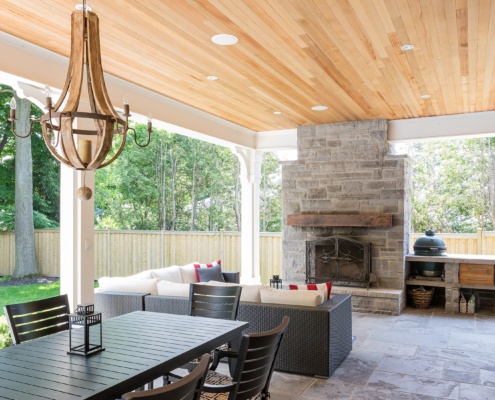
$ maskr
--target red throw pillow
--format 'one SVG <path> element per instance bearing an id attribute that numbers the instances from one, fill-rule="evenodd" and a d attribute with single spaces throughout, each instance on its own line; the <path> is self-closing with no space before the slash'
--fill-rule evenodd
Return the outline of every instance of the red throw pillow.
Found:
<path id="1" fill-rule="evenodd" d="M 197 269 L 202 268 L 210 268 L 214 266 L 221 266 L 221 260 L 217 260 L 217 261 L 211 263 L 201 264 L 193 264 L 193 265 L 196 270 L 195 272 L 196 272 L 197 281 L 200 282 L 200 278 Z"/>
<path id="2" fill-rule="evenodd" d="M 289 285 L 289 289 L 292 290 L 319 290 L 323 292 L 324 292 L 327 301 L 330 297 L 332 287 L 332 283 L 331 281 L 319 284 L 313 284 L 293 285 L 294 284 Z"/>

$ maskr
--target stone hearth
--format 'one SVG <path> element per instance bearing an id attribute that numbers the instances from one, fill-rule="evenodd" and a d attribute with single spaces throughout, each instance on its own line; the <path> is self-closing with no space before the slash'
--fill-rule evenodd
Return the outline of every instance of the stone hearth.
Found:
<path id="1" fill-rule="evenodd" d="M 377 277 L 370 289 L 336 287 L 335 292 L 353 293 L 353 308 L 362 311 L 398 314 L 405 305 L 405 256 L 408 252 L 410 217 L 410 202 L 411 170 L 408 156 L 390 154 L 387 139 L 387 120 L 370 120 L 326 125 L 299 127 L 298 132 L 298 161 L 282 162 L 283 206 L 283 280 L 288 283 L 302 283 L 306 281 L 306 242 L 336 235 L 349 237 L 359 241 L 371 243 L 371 272 Z M 339 227 L 287 226 L 287 216 L 294 214 L 331 214 L 366 215 L 382 213 L 392 214 L 392 227 L 343 226 Z"/>

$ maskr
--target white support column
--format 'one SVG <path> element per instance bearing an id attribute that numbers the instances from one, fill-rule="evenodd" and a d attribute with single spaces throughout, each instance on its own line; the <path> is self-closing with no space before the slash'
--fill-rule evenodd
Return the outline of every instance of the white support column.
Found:
<path id="1" fill-rule="evenodd" d="M 260 152 L 250 149 L 235 147 L 232 152 L 240 159 L 241 169 L 242 198 L 241 237 L 241 283 L 260 283 L 260 262 L 259 239 L 259 206 L 261 167 L 261 162 L 262 158 Z"/>
<path id="2" fill-rule="evenodd" d="M 95 257 L 94 252 L 94 172 L 88 171 L 83 178 L 83 173 L 62 165 L 61 170 L 60 199 L 60 244 L 61 248 L 60 277 L 60 288 L 61 294 L 68 294 L 71 310 L 74 310 L 77 304 L 94 302 Z M 85 180 L 85 185 L 93 191 L 92 199 L 86 201 L 78 200 L 76 192 L 83 184 L 83 179 Z"/>

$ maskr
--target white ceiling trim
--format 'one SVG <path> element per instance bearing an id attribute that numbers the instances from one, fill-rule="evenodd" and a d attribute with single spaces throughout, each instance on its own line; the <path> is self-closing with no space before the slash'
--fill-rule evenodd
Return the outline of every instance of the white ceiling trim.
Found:
<path id="1" fill-rule="evenodd" d="M 469 113 L 443 116 L 405 119 L 388 121 L 388 141 L 394 143 L 429 140 L 454 139 L 493 136 L 495 136 L 495 111 L 489 111 L 485 112 Z"/>

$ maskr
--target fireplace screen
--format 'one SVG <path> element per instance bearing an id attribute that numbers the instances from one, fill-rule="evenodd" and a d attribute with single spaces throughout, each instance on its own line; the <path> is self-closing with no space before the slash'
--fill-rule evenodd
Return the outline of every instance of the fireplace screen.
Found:
<path id="1" fill-rule="evenodd" d="M 357 241 L 346 237 L 338 236 L 334 236 L 306 242 L 306 283 L 319 283 L 331 280 L 335 285 L 348 286 L 369 287 L 370 283 L 371 257 L 371 244 Z"/>

